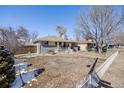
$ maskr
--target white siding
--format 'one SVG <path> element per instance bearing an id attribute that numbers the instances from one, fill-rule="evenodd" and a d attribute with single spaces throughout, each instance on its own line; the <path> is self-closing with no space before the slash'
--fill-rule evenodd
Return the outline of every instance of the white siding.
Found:
<path id="1" fill-rule="evenodd" d="M 78 44 L 79 48 L 80 46 L 80 51 L 87 51 L 87 44 Z"/>

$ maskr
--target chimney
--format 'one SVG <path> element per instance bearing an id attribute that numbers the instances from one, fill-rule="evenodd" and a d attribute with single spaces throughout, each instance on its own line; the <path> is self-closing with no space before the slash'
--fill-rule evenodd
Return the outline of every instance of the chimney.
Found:
<path id="1" fill-rule="evenodd" d="M 66 39 L 64 34 L 60 36 L 62 37 L 60 38 Z"/>

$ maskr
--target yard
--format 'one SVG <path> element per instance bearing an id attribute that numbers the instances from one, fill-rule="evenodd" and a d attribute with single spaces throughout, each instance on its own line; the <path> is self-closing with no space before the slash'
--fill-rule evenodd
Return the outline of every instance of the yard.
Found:
<path id="1" fill-rule="evenodd" d="M 103 79 L 107 81 L 111 82 L 112 87 L 117 88 L 124 88 L 124 49 L 119 49 L 119 53 L 117 57 L 110 66 L 106 73 L 104 74 Z"/>
<path id="2" fill-rule="evenodd" d="M 26 59 L 26 63 L 31 64 L 33 64 L 26 69 L 29 70 L 30 70 L 34 68 L 41 68 L 45 69 L 37 78 L 37 80 L 24 85 L 23 87 L 34 87 L 44 88 L 42 87 L 50 88 L 54 88 L 58 87 L 69 88 L 75 87 L 80 84 L 80 82 L 86 78 L 87 74 L 90 69 L 91 66 L 94 62 L 97 57 L 99 57 L 99 59 L 97 65 L 98 66 L 105 61 L 106 58 L 112 54 L 113 53 L 109 51 L 109 53 L 105 54 L 98 54 L 94 52 L 81 52 L 69 54 L 54 54 L 56 55 L 47 54 L 43 56 L 33 57 L 35 58 L 30 58 Z"/>

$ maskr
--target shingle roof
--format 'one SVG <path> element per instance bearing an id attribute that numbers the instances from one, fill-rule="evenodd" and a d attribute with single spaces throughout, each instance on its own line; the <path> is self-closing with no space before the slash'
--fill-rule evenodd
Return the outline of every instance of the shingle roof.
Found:
<path id="1" fill-rule="evenodd" d="M 73 42 L 81 44 L 94 43 L 96 42 L 94 42 L 85 40 L 79 41 L 67 40 L 60 37 L 54 36 L 48 36 L 44 37 L 37 39 L 34 43 L 45 41 L 59 42 L 72 42 L 73 44 Z"/>
<path id="2" fill-rule="evenodd" d="M 77 43 L 82 44 L 96 44 L 94 43 L 96 42 L 92 41 L 82 40 L 84 41 L 80 41 Z"/>
<path id="3" fill-rule="evenodd" d="M 34 42 L 34 43 L 42 41 L 48 41 L 61 42 L 75 42 L 75 41 L 63 39 L 63 38 L 55 36 L 47 36 L 45 37 L 39 38 L 39 39 Z"/>

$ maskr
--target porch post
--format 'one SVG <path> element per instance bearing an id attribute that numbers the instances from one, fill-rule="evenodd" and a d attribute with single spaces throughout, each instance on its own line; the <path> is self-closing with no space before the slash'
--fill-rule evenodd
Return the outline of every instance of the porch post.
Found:
<path id="1" fill-rule="evenodd" d="M 59 42 L 57 42 L 57 48 L 59 48 Z"/>
<path id="2" fill-rule="evenodd" d="M 72 45 L 70 42 L 69 45 L 70 50 Z"/>
<path id="3" fill-rule="evenodd" d="M 61 42 L 61 47 L 64 47 L 64 42 Z"/>
<path id="4" fill-rule="evenodd" d="M 71 51 L 71 43 L 69 41 L 68 46 L 68 53 L 72 52 Z"/>
<path id="5" fill-rule="evenodd" d="M 39 43 L 37 43 L 37 54 L 40 54 L 41 50 L 40 46 L 42 45 Z"/>

